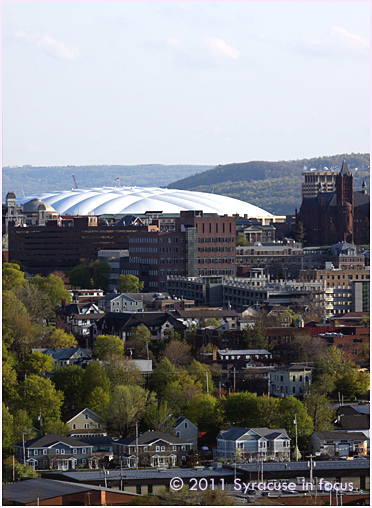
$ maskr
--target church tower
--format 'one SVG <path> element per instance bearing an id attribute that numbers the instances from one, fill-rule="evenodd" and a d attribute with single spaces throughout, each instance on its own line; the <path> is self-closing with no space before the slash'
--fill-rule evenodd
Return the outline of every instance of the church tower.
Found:
<path id="1" fill-rule="evenodd" d="M 354 211 L 353 181 L 353 177 L 348 168 L 345 160 L 344 159 L 340 172 L 337 176 L 336 181 L 337 211 L 337 224 L 338 236 L 340 240 L 350 243 L 353 243 L 353 233 Z"/>

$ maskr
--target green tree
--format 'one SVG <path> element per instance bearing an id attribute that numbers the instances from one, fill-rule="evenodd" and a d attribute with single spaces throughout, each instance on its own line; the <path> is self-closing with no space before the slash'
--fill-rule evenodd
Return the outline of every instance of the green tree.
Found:
<path id="1" fill-rule="evenodd" d="M 343 374 L 349 367 L 349 362 L 346 360 L 343 352 L 335 346 L 332 346 L 327 349 L 323 355 L 317 357 L 314 363 L 313 378 L 313 387 L 321 393 L 330 394 L 334 392 L 336 388 L 336 380 L 338 376 Z"/>
<path id="2" fill-rule="evenodd" d="M 355 366 L 351 366 L 346 370 L 337 374 L 335 381 L 335 387 L 336 391 L 347 397 L 351 398 L 358 397 L 365 395 L 369 387 L 369 374 L 359 370 Z"/>
<path id="3" fill-rule="evenodd" d="M 258 419 L 258 403 L 257 396 L 248 392 L 241 392 L 229 395 L 226 402 L 225 409 L 226 420 L 232 425 L 243 427 L 257 427 Z"/>
<path id="4" fill-rule="evenodd" d="M 278 424 L 278 414 L 279 398 L 271 397 L 265 395 L 257 398 L 258 424 L 259 427 L 277 428 Z"/>
<path id="5" fill-rule="evenodd" d="M 163 391 L 163 400 L 166 400 L 173 414 L 182 414 L 186 408 L 188 403 L 198 394 L 202 393 L 200 383 L 196 380 L 195 376 L 189 375 L 185 369 L 180 372 L 177 372 L 172 381 L 166 385 Z"/>
<path id="6" fill-rule="evenodd" d="M 92 286 L 91 279 L 91 275 L 89 269 L 84 267 L 84 266 L 80 264 L 75 267 L 69 272 L 67 274 L 69 278 L 70 284 L 73 287 L 79 287 L 83 289 L 91 289 L 93 285 Z"/>
<path id="7" fill-rule="evenodd" d="M 131 343 L 133 341 L 140 341 L 144 344 L 149 344 L 152 340 L 152 336 L 151 332 L 145 325 L 141 324 L 141 325 L 132 328 L 129 335 Z"/>
<path id="8" fill-rule="evenodd" d="M 3 341 L 2 368 L 2 400 L 6 402 L 9 406 L 15 403 L 18 397 L 17 390 L 18 385 L 17 374 L 15 367 L 16 366 L 16 362 L 12 353 L 10 353 Z"/>
<path id="9" fill-rule="evenodd" d="M 67 436 L 71 433 L 71 430 L 69 426 L 65 423 L 60 420 L 56 419 L 52 419 L 46 418 L 42 423 L 41 429 L 44 433 L 49 434 L 59 434 Z"/>
<path id="10" fill-rule="evenodd" d="M 24 361 L 20 366 L 20 372 L 26 376 L 33 374 L 43 376 L 47 372 L 51 372 L 54 367 L 54 361 L 52 357 L 42 353 L 38 352 L 27 354 Z"/>
<path id="11" fill-rule="evenodd" d="M 327 242 L 330 245 L 336 244 L 338 239 L 337 235 L 337 232 L 334 223 L 331 223 L 328 229 Z"/>
<path id="12" fill-rule="evenodd" d="M 253 327 L 248 327 L 243 330 L 243 339 L 245 348 L 250 349 L 267 349 L 268 345 L 268 340 L 265 335 L 266 334 L 265 327 L 259 319 L 256 319 Z"/>
<path id="13" fill-rule="evenodd" d="M 296 225 L 295 240 L 300 243 L 304 243 L 304 238 L 305 240 L 306 233 L 303 222 L 302 221 L 298 221 Z"/>
<path id="14" fill-rule="evenodd" d="M 3 401 L 2 403 L 2 444 L 3 454 L 7 455 L 13 453 L 14 449 L 13 423 L 13 417 L 8 411 Z"/>
<path id="15" fill-rule="evenodd" d="M 278 279 L 279 278 L 281 280 L 285 280 L 286 278 L 285 268 L 284 270 L 283 266 L 280 271 Z"/>
<path id="16" fill-rule="evenodd" d="M 51 273 L 46 277 L 36 276 L 31 279 L 30 283 L 38 288 L 45 293 L 51 306 L 54 312 L 61 303 L 62 298 L 66 298 L 66 303 L 69 303 L 71 299 L 70 293 L 65 289 L 65 285 L 63 279 L 55 273 Z"/>
<path id="17" fill-rule="evenodd" d="M 20 266 L 14 263 L 3 263 L 2 268 L 2 283 L 3 291 L 10 290 L 20 287 L 24 284 L 25 280 L 24 275 L 20 269 Z"/>
<path id="18" fill-rule="evenodd" d="M 315 432 L 331 431 L 334 427 L 333 425 L 335 413 L 330 404 L 330 401 L 325 394 L 320 393 L 316 390 L 311 390 L 310 393 L 305 396 L 304 403 L 308 414 L 311 418 L 313 422 Z"/>
<path id="19" fill-rule="evenodd" d="M 102 389 L 102 393 L 110 395 L 111 391 L 111 384 L 107 374 L 103 368 L 98 361 L 94 361 L 89 364 L 84 371 L 83 380 L 83 403 L 94 411 L 89 404 L 94 400 L 92 396 L 92 392 L 98 387 Z"/>
<path id="20" fill-rule="evenodd" d="M 161 401 L 159 404 L 156 400 L 148 405 L 145 410 L 143 417 L 143 419 L 149 429 L 152 430 L 167 433 L 165 434 L 175 435 L 174 427 L 177 420 L 171 415 L 170 409 L 166 401 Z"/>
<path id="21" fill-rule="evenodd" d="M 142 290 L 144 286 L 144 282 L 140 281 L 138 277 L 135 276 L 130 274 L 124 275 L 123 274 L 118 276 L 118 288 L 120 293 L 140 293 Z"/>
<path id="22" fill-rule="evenodd" d="M 164 352 L 164 356 L 169 359 L 170 362 L 177 367 L 183 365 L 191 364 L 190 363 L 192 359 L 191 354 L 191 347 L 185 343 L 181 341 L 176 340 L 172 340 L 166 347 Z"/>
<path id="23" fill-rule="evenodd" d="M 155 395 L 142 387 L 135 385 L 125 386 L 116 386 L 113 391 L 110 401 L 107 413 L 107 424 L 109 428 L 115 435 L 126 436 L 133 432 L 136 424 L 140 420 L 144 413 L 147 406 L 155 400 Z"/>
<path id="24" fill-rule="evenodd" d="M 20 409 L 15 411 L 13 417 L 13 440 L 14 444 L 21 443 L 23 434 L 26 441 L 35 437 L 35 433 L 33 427 L 32 421 L 30 417 L 25 409 Z"/>
<path id="25" fill-rule="evenodd" d="M 14 289 L 14 292 L 17 297 L 24 305 L 33 323 L 41 323 L 43 319 L 49 320 L 55 315 L 50 301 L 46 292 L 44 292 L 41 288 L 29 281 L 25 281 L 23 285 Z"/>
<path id="26" fill-rule="evenodd" d="M 106 390 L 101 386 L 96 386 L 90 390 L 85 397 L 84 402 L 85 400 L 85 406 L 87 407 L 99 415 L 105 417 L 110 400 L 111 395 L 110 391 Z"/>
<path id="27" fill-rule="evenodd" d="M 32 348 L 37 348 L 41 346 L 42 336 L 41 330 L 32 324 L 28 314 L 21 314 L 17 315 L 14 315 L 12 320 L 11 329 L 8 329 L 7 338 L 8 342 L 11 343 L 11 351 L 15 352 L 17 356 L 18 362 L 22 362 L 27 354 L 31 353 Z"/>
<path id="28" fill-rule="evenodd" d="M 285 429 L 291 439 L 295 439 L 295 424 L 294 422 L 296 419 L 297 423 L 298 441 L 301 448 L 306 446 L 309 437 L 313 431 L 314 428 L 312 419 L 307 412 L 304 404 L 293 396 L 290 396 L 280 399 L 278 407 L 278 420 L 279 428 Z"/>
<path id="29" fill-rule="evenodd" d="M 215 318 L 208 318 L 204 320 L 203 320 L 201 324 L 200 323 L 200 327 L 207 327 L 211 326 L 215 327 L 219 327 L 220 325 L 219 321 Z"/>
<path id="30" fill-rule="evenodd" d="M 185 412 L 185 416 L 197 426 L 199 431 L 208 431 L 217 432 L 224 426 L 224 415 L 219 406 L 215 397 L 211 395 L 203 394 L 198 394 L 189 403 Z"/>
<path id="31" fill-rule="evenodd" d="M 364 315 L 360 322 L 361 326 L 368 327 L 370 326 L 370 316 L 366 315 Z"/>
<path id="32" fill-rule="evenodd" d="M 236 243 L 237 246 L 249 246 L 250 244 L 246 237 L 246 236 L 243 232 L 239 232 L 241 233 L 238 233 Z"/>
<path id="33" fill-rule="evenodd" d="M 94 355 L 98 357 L 101 361 L 106 360 L 109 356 L 113 355 L 117 355 L 119 356 L 124 354 L 124 343 L 119 337 L 111 335 L 99 335 L 95 340 L 93 349 Z"/>
<path id="34" fill-rule="evenodd" d="M 47 343 L 48 347 L 53 348 L 64 348 L 77 347 L 78 344 L 74 336 L 70 333 L 65 332 L 63 329 L 58 328 L 53 330 L 48 339 L 47 338 Z"/>
<path id="35" fill-rule="evenodd" d="M 3 291 L 2 298 L 2 336 L 3 340 L 8 347 L 11 346 L 14 339 L 13 326 L 13 321 L 15 316 L 28 316 L 27 310 L 24 305 L 16 296 L 13 291 L 7 290 Z"/>
<path id="36" fill-rule="evenodd" d="M 136 384 L 141 385 L 144 383 L 144 379 L 140 370 L 134 361 L 122 355 L 111 355 L 106 357 L 103 363 L 103 367 L 113 387 L 120 385 L 132 385 Z"/>
<path id="37" fill-rule="evenodd" d="M 93 264 L 93 275 L 94 287 L 102 289 L 104 292 L 108 292 L 109 288 L 110 278 L 111 269 L 109 263 L 103 260 L 96 260 Z"/>
<path id="38" fill-rule="evenodd" d="M 176 369 L 167 358 L 161 360 L 154 370 L 150 380 L 150 389 L 156 392 L 159 398 L 163 397 L 165 389 L 169 383 L 171 383 L 175 378 L 176 373 Z"/>
<path id="39" fill-rule="evenodd" d="M 81 406 L 83 399 L 83 385 L 84 371 L 79 365 L 68 365 L 62 368 L 57 366 L 52 375 L 52 380 L 55 385 L 56 389 L 64 393 L 64 407 L 66 411 L 71 409 L 74 406 Z"/>
<path id="40" fill-rule="evenodd" d="M 61 409 L 63 402 L 63 393 L 56 390 L 54 385 L 49 379 L 45 379 L 36 375 L 32 374 L 20 384 L 20 400 L 21 408 L 26 410 L 35 425 L 40 414 L 42 418 L 60 419 Z"/>
<path id="41" fill-rule="evenodd" d="M 207 365 L 201 363 L 194 359 L 186 369 L 190 375 L 194 376 L 199 383 L 205 393 L 207 393 L 207 391 L 212 394 L 215 388 L 213 382 L 211 368 Z M 207 388 L 207 378 L 208 380 L 208 391 Z"/>

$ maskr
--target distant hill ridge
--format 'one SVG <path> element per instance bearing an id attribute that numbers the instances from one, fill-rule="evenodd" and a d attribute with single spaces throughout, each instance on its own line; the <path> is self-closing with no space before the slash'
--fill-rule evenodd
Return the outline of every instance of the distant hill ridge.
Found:
<path id="1" fill-rule="evenodd" d="M 198 173 L 169 184 L 169 188 L 208 192 L 225 195 L 246 201 L 278 215 L 293 214 L 296 208 L 301 206 L 301 185 L 303 181 L 302 173 L 304 167 L 318 169 L 340 167 L 345 157 L 349 169 L 354 173 L 354 190 L 361 189 L 363 178 L 369 187 L 370 176 L 370 155 L 353 153 L 290 161 L 280 161 L 276 162 L 262 161 L 254 161 L 243 163 L 236 163 L 218 166 L 213 169 Z"/>

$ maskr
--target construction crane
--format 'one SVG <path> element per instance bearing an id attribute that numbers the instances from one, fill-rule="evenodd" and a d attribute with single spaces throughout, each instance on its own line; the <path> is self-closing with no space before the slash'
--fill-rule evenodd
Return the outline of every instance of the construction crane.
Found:
<path id="1" fill-rule="evenodd" d="M 78 189 L 78 185 L 74 175 L 75 174 L 71 173 L 72 175 L 73 180 L 75 185 L 75 188 Z"/>

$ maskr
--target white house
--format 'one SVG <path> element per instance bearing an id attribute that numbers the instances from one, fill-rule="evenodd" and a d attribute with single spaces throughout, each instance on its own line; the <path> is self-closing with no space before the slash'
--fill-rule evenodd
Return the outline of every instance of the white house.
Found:
<path id="1" fill-rule="evenodd" d="M 284 429 L 252 428 L 229 427 L 227 430 L 220 431 L 217 437 L 217 446 L 214 450 L 214 459 L 220 458 L 235 459 L 238 450 L 240 451 L 241 461 L 249 461 L 261 458 L 264 460 L 274 459 L 285 460 L 290 460 L 290 439 L 287 433 Z"/>

